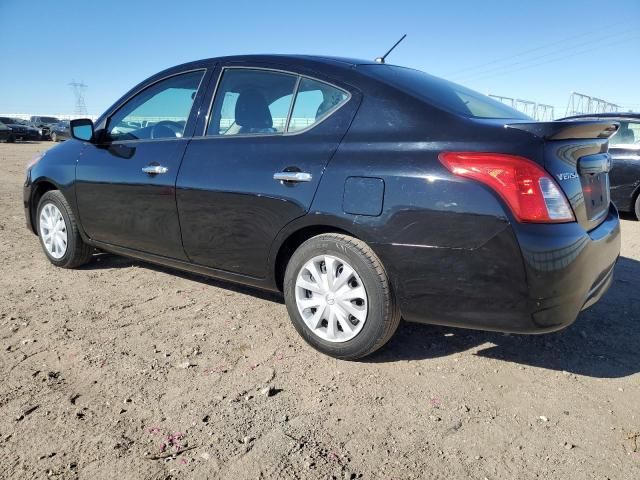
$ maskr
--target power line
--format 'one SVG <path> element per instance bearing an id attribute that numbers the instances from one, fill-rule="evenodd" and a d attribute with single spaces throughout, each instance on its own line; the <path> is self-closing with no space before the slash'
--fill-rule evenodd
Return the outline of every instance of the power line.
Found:
<path id="1" fill-rule="evenodd" d="M 483 74 L 477 77 L 467 79 L 463 81 L 473 80 L 473 81 L 489 79 L 508 72 L 509 73 L 515 72 L 534 67 L 551 63 L 569 58 L 572 58 L 587 53 L 592 53 L 593 51 L 614 46 L 628 41 L 634 39 L 640 39 L 640 37 L 630 37 L 630 38 L 617 41 L 609 44 L 605 44 L 573 53 L 568 55 L 563 55 L 559 57 L 529 65 L 525 65 L 521 67 L 513 69 L 511 66 L 507 66 L 502 70 L 495 73 Z"/>
<path id="2" fill-rule="evenodd" d="M 545 49 L 551 47 L 556 47 L 560 43 L 586 36 L 592 36 L 594 32 L 598 32 L 611 29 L 611 28 L 622 24 L 622 25 L 632 22 L 629 20 L 627 21 L 622 21 L 616 22 L 610 25 L 571 36 L 562 38 L 553 42 L 549 43 L 530 49 L 525 50 L 518 53 L 479 64 L 461 69 L 448 74 L 445 76 L 451 76 L 471 70 L 475 70 L 483 67 L 515 58 L 519 58 L 523 55 Z"/>
<path id="3" fill-rule="evenodd" d="M 466 80 L 478 77 L 483 77 L 487 74 L 499 71 L 508 70 L 515 66 L 527 64 L 531 62 L 559 54 L 563 54 L 586 46 L 596 44 L 589 51 L 593 49 L 601 48 L 603 45 L 598 46 L 597 44 L 605 40 L 613 39 L 622 35 L 633 33 L 637 34 L 637 30 L 631 30 L 622 32 L 586 42 L 583 42 L 561 50 L 557 50 L 553 52 L 548 52 L 544 54 L 535 56 L 528 59 L 503 65 L 501 65 L 482 71 L 458 77 Z M 618 38 L 615 44 L 622 43 L 622 42 L 632 40 L 639 37 L 633 35 L 629 37 Z M 570 56 L 576 55 L 573 52 Z"/>

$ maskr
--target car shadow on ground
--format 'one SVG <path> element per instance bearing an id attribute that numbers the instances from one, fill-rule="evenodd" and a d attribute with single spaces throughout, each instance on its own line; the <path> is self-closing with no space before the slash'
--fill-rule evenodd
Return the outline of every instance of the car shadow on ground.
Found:
<path id="1" fill-rule="evenodd" d="M 640 372 L 640 298 L 637 294 L 637 281 L 640 277 L 640 262 L 622 256 L 617 265 L 613 285 L 599 302 L 581 314 L 573 325 L 562 331 L 543 335 L 513 335 L 456 328 L 402 322 L 395 335 L 385 347 L 361 361 L 369 363 L 380 363 L 415 360 L 444 357 L 480 347 L 473 355 L 509 362 L 600 378 L 620 378 Z M 174 269 L 106 253 L 96 255 L 93 261 L 81 268 L 89 270 L 136 267 L 145 268 L 282 304 L 283 300 L 281 295 Z"/>
<path id="2" fill-rule="evenodd" d="M 364 361 L 387 362 L 434 358 L 454 354 L 481 346 L 475 355 L 515 363 L 600 378 L 620 378 L 640 372 L 640 297 L 637 293 L 637 281 L 640 277 L 640 262 L 621 256 L 617 266 L 613 284 L 603 298 L 589 309 L 582 312 L 574 324 L 562 331 L 544 335 L 510 335 L 437 326 L 403 323 L 387 346 Z"/>
<path id="3" fill-rule="evenodd" d="M 135 267 L 148 269 L 178 277 L 194 281 L 214 287 L 220 288 L 248 295 L 265 300 L 277 303 L 284 304 L 284 300 L 281 294 L 262 290 L 243 285 L 216 279 L 197 274 L 159 265 L 108 253 L 100 253 L 95 255 L 91 262 L 79 268 L 81 269 L 92 270 Z"/>

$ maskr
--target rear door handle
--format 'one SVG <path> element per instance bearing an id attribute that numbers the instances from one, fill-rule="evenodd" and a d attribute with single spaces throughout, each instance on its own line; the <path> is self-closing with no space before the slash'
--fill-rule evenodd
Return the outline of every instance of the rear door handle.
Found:
<path id="1" fill-rule="evenodd" d="M 273 175 L 274 180 L 285 182 L 308 182 L 312 180 L 312 176 L 310 173 L 302 172 L 278 172 Z"/>
<path id="2" fill-rule="evenodd" d="M 163 174 L 168 172 L 168 168 L 160 165 L 148 165 L 142 168 L 142 172 L 153 175 L 158 174 Z"/>

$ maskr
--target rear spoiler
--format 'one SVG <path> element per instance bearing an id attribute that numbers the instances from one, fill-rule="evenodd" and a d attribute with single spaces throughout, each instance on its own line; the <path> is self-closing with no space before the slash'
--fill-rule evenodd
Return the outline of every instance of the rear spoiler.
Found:
<path id="1" fill-rule="evenodd" d="M 506 124 L 505 128 L 515 129 L 523 131 L 545 140 L 593 139 L 599 138 L 604 139 L 608 138 L 618 131 L 619 123 L 605 120 L 591 120 L 569 121 L 565 121 L 536 122 L 526 123 L 527 122 Z"/>

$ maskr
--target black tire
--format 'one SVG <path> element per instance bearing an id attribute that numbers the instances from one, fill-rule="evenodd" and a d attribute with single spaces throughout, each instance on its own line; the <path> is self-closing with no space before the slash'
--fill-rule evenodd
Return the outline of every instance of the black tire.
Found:
<path id="1" fill-rule="evenodd" d="M 287 265 L 284 281 L 284 293 L 287 309 L 294 326 L 303 339 L 320 352 L 339 359 L 353 360 L 362 358 L 381 348 L 394 334 L 399 324 L 401 316 L 391 284 L 380 260 L 367 244 L 355 238 L 341 234 L 329 233 L 316 236 L 306 241 L 295 251 Z M 361 331 L 350 340 L 339 343 L 327 341 L 314 333 L 306 324 L 297 308 L 295 286 L 297 277 L 306 262 L 318 255 L 333 255 L 347 262 L 357 273 L 365 287 L 368 299 L 368 312 Z"/>
<path id="2" fill-rule="evenodd" d="M 59 267 L 66 268 L 75 268 L 89 262 L 92 256 L 93 248 L 84 243 L 79 233 L 77 223 L 73 212 L 61 191 L 53 190 L 45 193 L 41 198 L 38 205 L 35 221 L 36 226 L 41 245 L 45 254 L 51 263 Z M 67 236 L 67 246 L 66 251 L 61 258 L 56 258 L 50 254 L 45 246 L 41 229 L 40 217 L 43 209 L 47 204 L 51 204 L 55 205 L 62 215 L 65 223 Z"/>
<path id="3" fill-rule="evenodd" d="M 636 196 L 634 208 L 634 212 L 637 219 L 640 220 L 640 194 L 639 192 L 637 196 Z"/>

